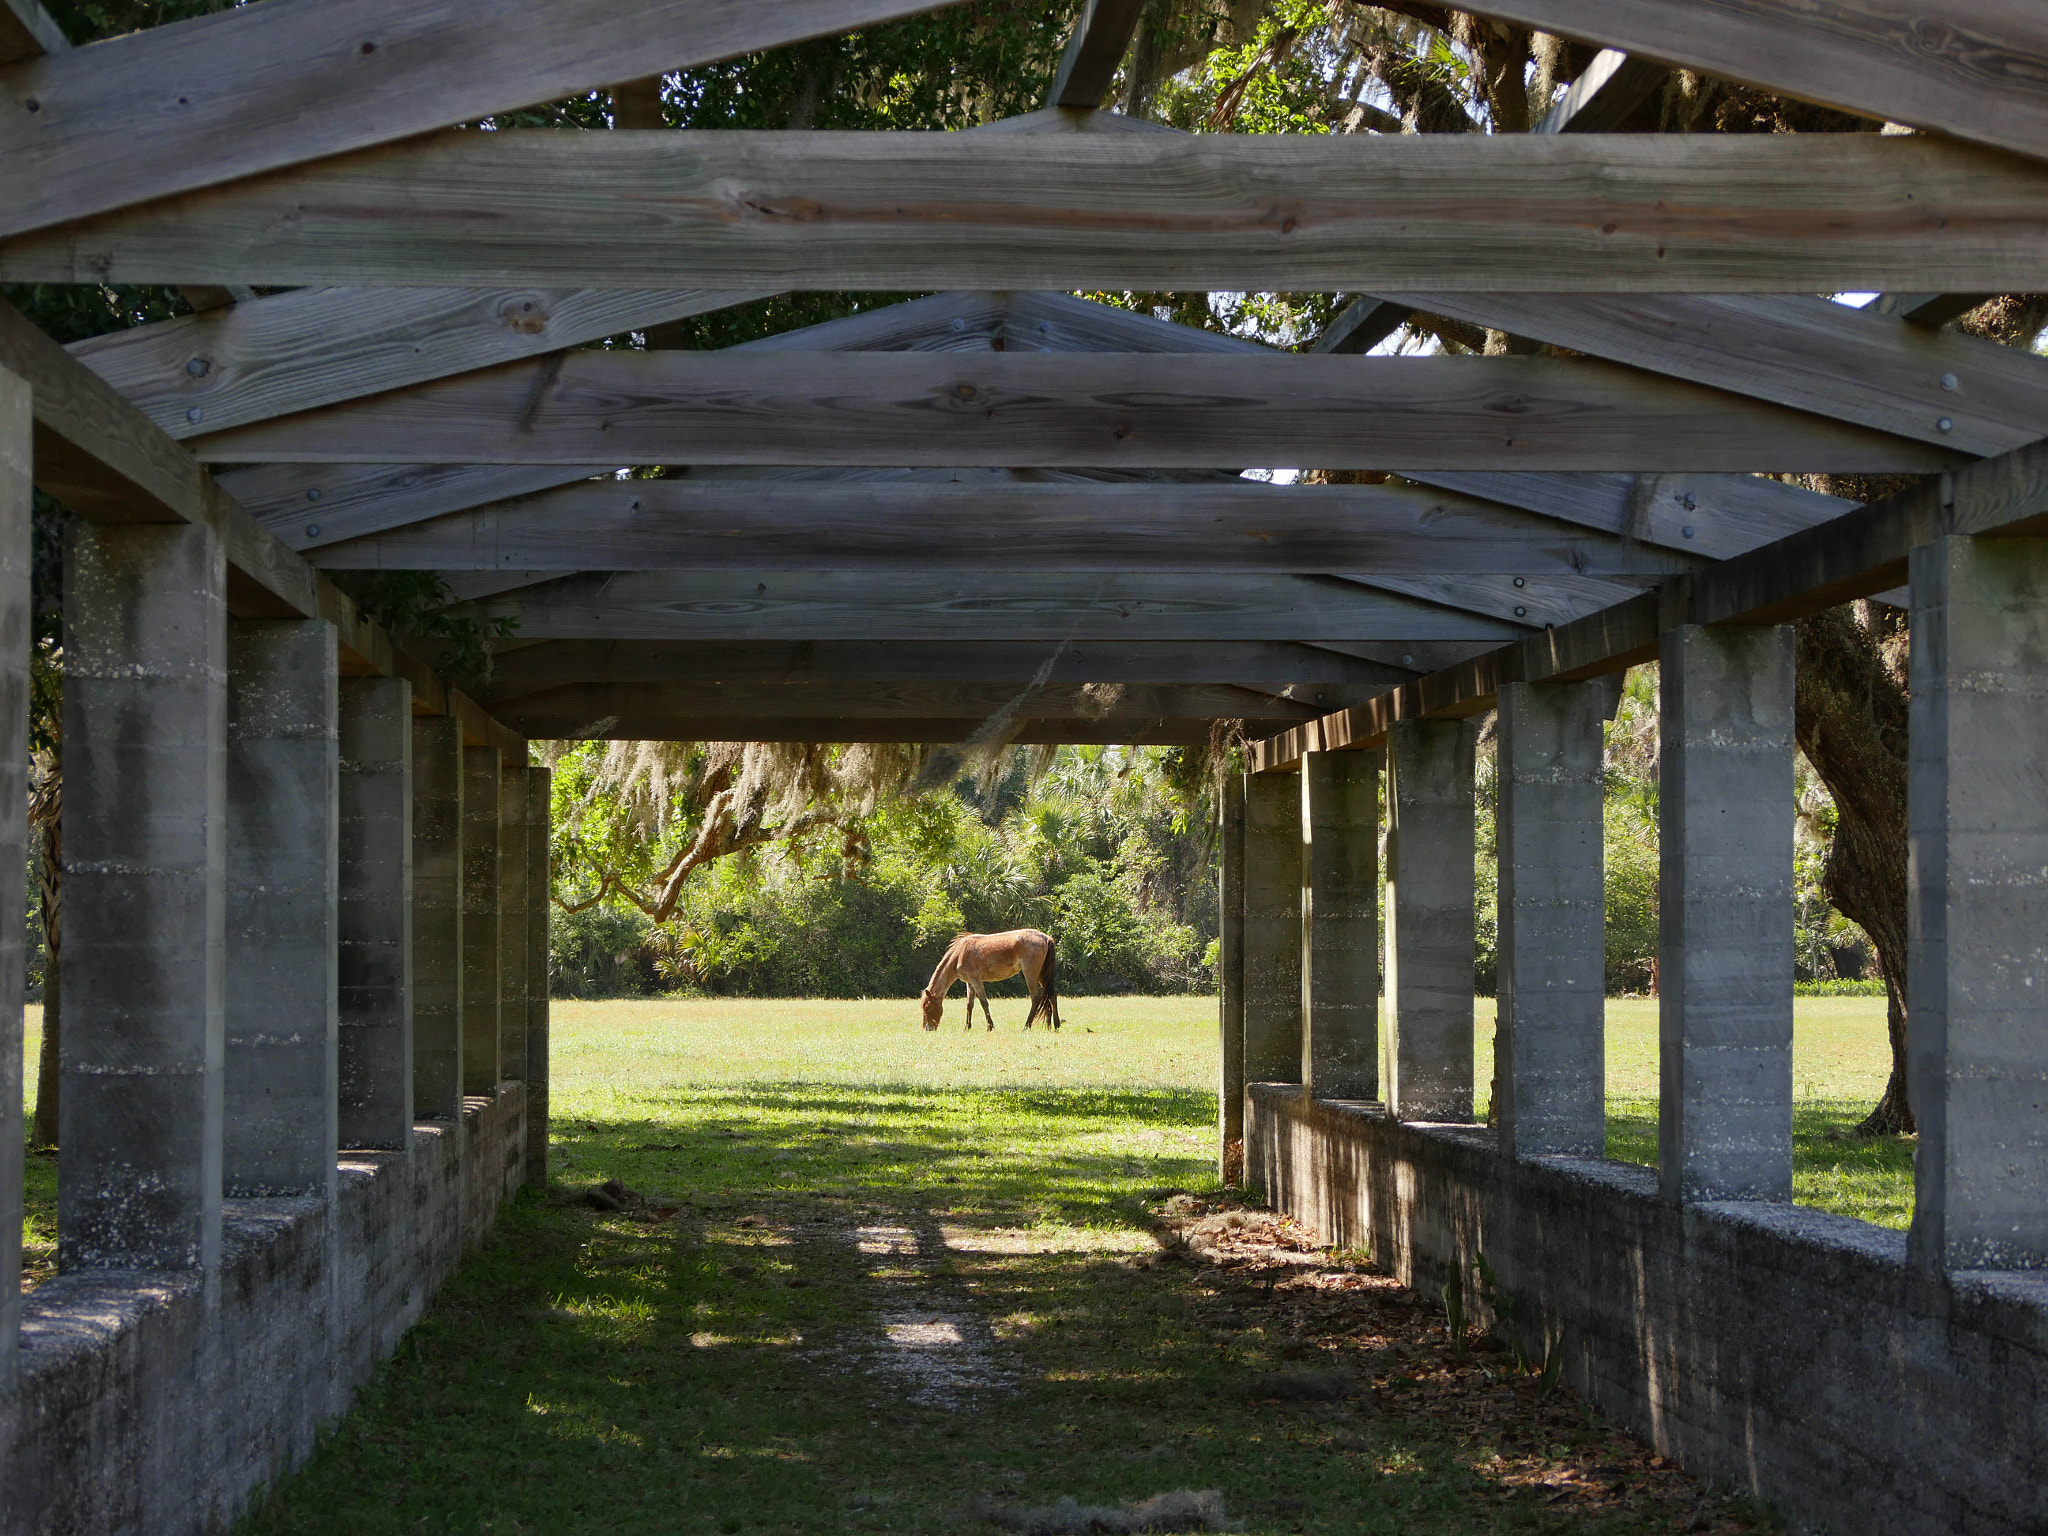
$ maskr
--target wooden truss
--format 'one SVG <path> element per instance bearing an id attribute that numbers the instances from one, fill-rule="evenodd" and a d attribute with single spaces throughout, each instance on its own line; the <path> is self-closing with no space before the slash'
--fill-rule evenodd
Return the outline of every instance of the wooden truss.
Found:
<path id="1" fill-rule="evenodd" d="M 477 742 L 547 736 L 959 741 L 999 714 L 1020 740 L 1204 741 L 1215 719 L 1252 721 L 1262 767 L 1380 739 L 1391 720 L 1485 709 L 1501 681 L 1588 675 L 1640 657 L 1671 622 L 1749 620 L 1899 586 L 1906 537 L 2027 524 L 2048 397 L 2048 364 L 1941 326 L 1985 294 L 2048 288 L 2048 21 L 2010 0 L 1963 0 L 1944 13 L 1969 48 L 1929 49 L 1899 7 L 1873 0 L 1704 7 L 1675 0 L 1485 0 L 1478 11 L 1609 48 L 1529 136 L 1189 137 L 1099 110 L 1142 6 L 1091 0 L 1041 112 L 960 135 L 639 131 L 626 88 L 616 132 L 436 133 L 493 113 L 943 6 L 872 0 L 758 4 L 497 0 L 430 10 L 392 0 L 265 3 L 72 50 L 29 0 L 0 4 L 0 281 L 184 284 L 196 314 L 62 348 L 0 314 L 0 365 L 32 386 L 38 484 L 89 518 L 207 522 L 223 533 L 242 610 L 331 617 L 353 667 L 411 675 L 424 707 L 460 712 Z M 319 570 L 439 570 L 459 597 L 516 624 L 481 704 L 449 692 L 357 615 Z M 1701 70 L 1928 132 L 1787 137 L 1603 134 L 1672 67 Z M 1071 297 L 1081 288 L 1324 288 L 1355 301 L 1304 356 Z M 651 328 L 792 289 L 944 290 L 719 353 L 640 349 Z M 1548 343 L 1563 357 L 1361 356 L 1417 311 Z M 1938 486 L 1862 510 L 1766 476 L 1790 472 L 1939 474 Z M 1264 485 L 1241 471 L 1298 466 L 1367 473 L 1364 483 Z M 1821 296 L 1852 287 L 1886 294 L 1861 310 Z"/>

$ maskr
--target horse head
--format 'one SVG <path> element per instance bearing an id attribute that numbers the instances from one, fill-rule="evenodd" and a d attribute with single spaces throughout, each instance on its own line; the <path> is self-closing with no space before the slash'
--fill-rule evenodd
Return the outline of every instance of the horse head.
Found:
<path id="1" fill-rule="evenodd" d="M 923 1027 L 928 1031 L 936 1031 L 940 1025 L 944 1001 L 943 997 L 928 988 L 921 993 L 921 1002 Z"/>

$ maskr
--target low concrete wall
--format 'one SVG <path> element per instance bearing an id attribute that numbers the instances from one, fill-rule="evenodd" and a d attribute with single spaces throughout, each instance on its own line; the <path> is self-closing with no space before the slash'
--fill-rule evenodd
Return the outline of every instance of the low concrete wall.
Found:
<path id="1" fill-rule="evenodd" d="M 1533 1354 L 1561 1340 L 1567 1384 L 1708 1482 L 1747 1490 L 1774 1503 L 1802 1529 L 1859 1536 L 2048 1533 L 2048 1272 L 1971 1273 L 1936 1283 L 1906 1269 L 1904 1235 L 1802 1207 L 1727 1202 L 1680 1208 L 1660 1200 L 1654 1171 L 1601 1159 L 1503 1159 L 1484 1128 L 1396 1124 L 1375 1105 L 1304 1101 L 1297 1086 L 1255 1083 L 1246 1090 L 1247 1182 L 1273 1203 L 1341 1247 L 1370 1247 L 1379 1263 L 1408 1284 L 1435 1289 L 1463 1265 L 1472 1311 L 1470 1262 L 1483 1252 L 1511 1306 L 1497 1326 Z"/>
<path id="2" fill-rule="evenodd" d="M 0 1536 L 177 1536 L 214 1530 L 233 1519 L 250 1495 L 310 1454 L 320 1427 L 345 1410 L 353 1392 L 393 1349 L 523 1177 L 524 1101 L 516 1083 L 494 1099 L 469 1098 L 461 1121 L 416 1124 L 410 1159 L 397 1152 L 343 1154 L 335 1210 L 309 1198 L 231 1201 L 226 1207 L 223 1263 L 217 1282 L 137 1272 L 73 1273 L 52 1278 L 24 1299 L 19 1391 L 0 1399 Z"/>

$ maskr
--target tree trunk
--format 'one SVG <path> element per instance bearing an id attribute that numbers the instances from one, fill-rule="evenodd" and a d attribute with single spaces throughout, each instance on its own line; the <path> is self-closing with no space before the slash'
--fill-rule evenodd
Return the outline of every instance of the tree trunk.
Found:
<path id="1" fill-rule="evenodd" d="M 1907 779 L 1908 697 L 1905 684 L 1906 614 L 1885 605 L 1867 602 L 1820 613 L 1799 621 L 1796 720 L 1797 741 L 1834 798 L 1838 819 L 1823 875 L 1823 891 L 1832 906 L 1871 935 L 1887 987 L 1892 1070 L 1884 1097 L 1855 1130 L 1860 1136 L 1912 1132 L 1916 1125 L 1908 1098 L 1906 1045 Z"/>
<path id="2" fill-rule="evenodd" d="M 59 974 L 61 899 L 61 820 L 53 809 L 40 829 L 38 866 L 45 959 L 43 1022 L 38 1067 L 38 1096 L 32 1138 L 39 1147 L 58 1144 L 60 1069 L 61 1000 Z"/>

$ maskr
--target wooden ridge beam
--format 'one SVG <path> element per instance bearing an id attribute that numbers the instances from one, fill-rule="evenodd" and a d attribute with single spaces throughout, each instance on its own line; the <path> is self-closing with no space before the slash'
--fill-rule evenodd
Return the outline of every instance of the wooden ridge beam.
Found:
<path id="1" fill-rule="evenodd" d="M 1470 10 L 1808 101 L 2036 156 L 2048 157 L 2048 102 L 2039 85 L 2048 72 L 2048 12 L 2017 0 L 1948 0 L 1931 10 L 1886 0 L 1831 0 L 1826 6 L 1759 0 L 1480 0 Z"/>
<path id="2" fill-rule="evenodd" d="M 323 618 L 335 624 L 348 665 L 380 675 L 408 677 L 413 683 L 416 706 L 460 717 L 468 734 L 524 761 L 524 743 L 417 660 L 395 647 L 382 629 L 364 617 L 345 594 L 259 525 L 186 453 L 11 306 L 0 301 L 0 367 L 29 381 L 35 418 L 34 471 L 36 484 L 83 518 L 101 522 L 189 523 L 212 528 L 222 542 L 229 568 L 229 611 L 237 616 Z"/>
<path id="3" fill-rule="evenodd" d="M 1776 624 L 1894 588 L 1903 581 L 1911 549 L 1947 535 L 2048 536 L 2048 441 L 1938 475 L 1837 518 L 1677 579 L 1652 592 L 1416 680 L 1369 702 L 1254 744 L 1254 771 L 1288 768 L 1306 751 L 1362 748 L 1380 744 L 1393 721 L 1422 717 L 1451 718 L 1485 712 L 1503 684 L 1594 677 L 1654 658 L 1662 631 L 1688 624 Z"/>
<path id="4" fill-rule="evenodd" d="M 771 5 L 734 0 L 474 0 L 460 5 L 421 5 L 415 0 L 275 0 L 134 33 L 7 67 L 0 85 L 0 235 L 35 228 L 376 145 L 605 87 L 614 81 L 701 65 L 945 7 L 957 0 L 779 0 Z"/>
<path id="5" fill-rule="evenodd" d="M 1451 295 L 1414 293 L 1382 296 L 1388 301 L 1674 377 L 1979 456 L 2003 453 L 2048 434 L 2048 363 L 2026 351 L 1955 331 L 1940 331 L 1818 298 L 1786 295 L 1720 296 Z"/>
<path id="6" fill-rule="evenodd" d="M 1505 640 L 1518 631 L 1512 624 L 1324 578 L 1283 575 L 1087 574 L 882 573 L 780 570 L 586 574 L 555 581 L 479 605 L 484 614 L 513 616 L 522 639 L 725 640 L 953 640 L 1072 641 L 1129 640 Z"/>
<path id="7" fill-rule="evenodd" d="M 2048 166 L 1942 139 L 1877 135 L 1181 135 L 539 130 L 433 134 L 0 243 L 0 281 L 321 284 L 842 289 L 1216 289 L 1575 292 L 2034 291 L 2048 286 Z"/>
<path id="8" fill-rule="evenodd" d="M 1622 540 L 1461 495 L 1402 485 L 1277 487 L 1253 482 L 1212 485 L 1128 483 L 1074 484 L 795 483 L 682 479 L 586 482 L 319 550 L 312 560 L 325 569 L 834 569 L 989 568 L 988 529 L 1003 529 L 1003 570 L 1344 571 L 1558 575 L 1649 575 L 1686 570 L 1695 562 L 1673 551 Z"/>
<path id="9" fill-rule="evenodd" d="M 493 674 L 479 694 L 488 703 L 588 682 L 659 682 L 677 679 L 710 679 L 732 684 L 803 682 L 991 683 L 1029 680 L 1050 664 L 1048 683 L 1233 684 L 1315 705 L 1359 689 L 1375 689 L 1412 679 L 1416 671 L 1334 653 L 1324 648 L 1279 642 L 1060 642 L 1033 644 L 976 640 L 937 642 L 874 641 L 690 642 L 568 640 L 512 643 L 497 654 Z"/>
<path id="10" fill-rule="evenodd" d="M 1431 468 L 1910 472 L 1944 468 L 1961 454 L 1602 362 L 1508 357 L 1403 358 L 1294 356 L 724 353 L 574 351 L 199 438 L 197 451 L 213 462 L 388 462 L 400 457 L 447 463 L 647 463 L 919 466 L 1225 468 L 1261 463 L 1368 469 Z"/>

